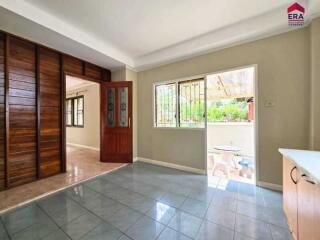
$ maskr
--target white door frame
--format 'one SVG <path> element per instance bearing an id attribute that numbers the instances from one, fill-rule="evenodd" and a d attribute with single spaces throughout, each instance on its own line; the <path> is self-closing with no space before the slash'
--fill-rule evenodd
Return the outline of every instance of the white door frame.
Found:
<path id="1" fill-rule="evenodd" d="M 207 76 L 226 72 L 231 71 L 243 69 L 253 67 L 254 69 L 254 102 L 255 100 L 254 109 L 254 155 L 255 167 L 254 171 L 255 175 L 254 180 L 254 184 L 257 185 L 259 177 L 259 157 L 258 152 L 259 146 L 258 142 L 259 138 L 258 129 L 258 122 L 259 124 L 258 117 L 258 65 L 256 64 L 252 64 L 250 65 L 240 66 L 238 67 L 221 70 L 211 73 L 206 74 L 204 80 L 205 78 L 205 85 L 204 83 L 205 89 L 205 135 L 204 133 L 205 139 L 205 168 L 206 175 L 208 175 L 207 164 L 208 166 L 207 141 Z"/>

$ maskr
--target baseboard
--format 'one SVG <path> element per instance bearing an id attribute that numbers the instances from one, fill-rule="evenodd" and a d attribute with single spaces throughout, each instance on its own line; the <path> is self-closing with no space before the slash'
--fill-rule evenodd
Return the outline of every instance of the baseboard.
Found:
<path id="1" fill-rule="evenodd" d="M 257 184 L 258 186 L 266 188 L 273 190 L 282 192 L 282 186 L 280 185 L 267 182 L 262 181 L 258 181 Z"/>
<path id="2" fill-rule="evenodd" d="M 101 151 L 99 150 L 101 149 L 93 147 L 79 144 L 71 143 L 67 143 L 67 145 L 78 147 L 84 148 L 97 151 Z"/>
<path id="3" fill-rule="evenodd" d="M 138 157 L 134 157 L 133 160 L 133 162 L 135 162 L 139 161 L 139 158 Z"/>
<path id="4" fill-rule="evenodd" d="M 206 172 L 205 170 L 194 168 L 186 166 L 180 165 L 175 164 L 161 161 L 149 159 L 147 158 L 137 157 L 137 160 L 143 162 L 152 164 L 166 167 L 180 170 L 184 171 L 189 172 L 200 174 L 205 174 Z"/>

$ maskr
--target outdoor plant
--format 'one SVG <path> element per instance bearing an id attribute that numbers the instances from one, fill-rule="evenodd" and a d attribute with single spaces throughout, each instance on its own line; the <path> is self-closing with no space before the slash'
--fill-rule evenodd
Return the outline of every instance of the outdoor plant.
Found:
<path id="1" fill-rule="evenodd" d="M 229 101 L 223 101 L 213 102 L 208 108 L 208 117 L 207 115 L 208 122 L 232 122 L 243 121 L 247 121 L 248 111 L 247 101 L 239 101 L 235 99 L 233 99 Z"/>

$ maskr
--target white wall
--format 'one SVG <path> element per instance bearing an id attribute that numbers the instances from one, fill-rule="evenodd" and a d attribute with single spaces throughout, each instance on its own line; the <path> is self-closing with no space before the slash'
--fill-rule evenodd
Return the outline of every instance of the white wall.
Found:
<path id="1" fill-rule="evenodd" d="M 75 90 L 67 91 L 67 98 L 75 96 L 75 92 L 81 92 L 80 95 L 84 95 L 84 128 L 72 127 L 67 127 L 66 135 L 67 143 L 76 144 L 85 146 L 97 149 L 100 149 L 100 89 L 99 84 L 94 84 L 87 87 L 80 88 Z"/>
<path id="2" fill-rule="evenodd" d="M 220 145 L 230 145 L 238 147 L 242 150 L 240 153 L 245 155 L 254 156 L 254 127 L 253 123 L 207 123 L 207 149 L 214 149 L 215 146 Z"/>

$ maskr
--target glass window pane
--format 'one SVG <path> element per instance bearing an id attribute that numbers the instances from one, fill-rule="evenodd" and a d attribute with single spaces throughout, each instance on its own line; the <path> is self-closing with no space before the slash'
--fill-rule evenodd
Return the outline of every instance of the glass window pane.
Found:
<path id="1" fill-rule="evenodd" d="M 119 88 L 119 126 L 124 127 L 128 127 L 128 88 L 126 87 L 122 87 L 124 88 Z"/>
<path id="2" fill-rule="evenodd" d="M 80 112 L 78 114 L 78 126 L 83 126 L 83 114 L 84 113 Z"/>
<path id="3" fill-rule="evenodd" d="M 83 97 L 79 97 L 81 98 L 78 98 L 78 110 L 83 110 Z"/>
<path id="4" fill-rule="evenodd" d="M 78 121 L 77 108 L 78 101 L 75 97 L 75 99 L 73 99 L 73 104 L 74 108 L 73 109 L 73 123 L 75 126 L 78 125 Z"/>
<path id="5" fill-rule="evenodd" d="M 114 88 L 110 88 L 106 91 L 107 109 L 106 113 L 107 115 L 107 122 L 106 122 L 108 127 L 114 127 L 115 125 L 115 90 Z"/>
<path id="6" fill-rule="evenodd" d="M 173 82 L 173 84 L 167 84 L 159 85 L 155 87 L 155 123 L 157 127 L 176 127 L 176 86 Z"/>
<path id="7" fill-rule="evenodd" d="M 194 80 L 179 83 L 179 121 L 180 127 L 204 127 L 204 115 L 205 111 L 204 90 L 204 82 L 204 79 Z"/>
<path id="8" fill-rule="evenodd" d="M 71 99 L 67 99 L 66 102 L 66 125 L 71 126 L 72 124 L 72 108 Z"/>

